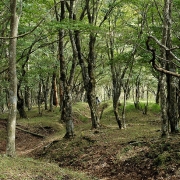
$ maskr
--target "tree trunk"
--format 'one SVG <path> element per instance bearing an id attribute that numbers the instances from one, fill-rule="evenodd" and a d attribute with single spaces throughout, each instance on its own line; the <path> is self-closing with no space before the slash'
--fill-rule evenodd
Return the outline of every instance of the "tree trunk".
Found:
<path id="1" fill-rule="evenodd" d="M 160 100 L 161 104 L 160 103 L 161 107 L 161 111 L 162 127 L 162 136 L 167 136 L 168 134 L 168 122 L 167 109 L 166 94 L 166 78 L 165 74 L 161 73 L 160 76 L 160 96 L 161 102 Z"/>
<path id="2" fill-rule="evenodd" d="M 48 101 L 49 87 L 49 78 L 50 80 L 49 75 L 44 83 L 44 81 L 42 81 L 43 85 L 43 89 L 44 99 L 44 104 L 45 102 L 44 106 L 45 110 L 48 110 Z"/>
<path id="3" fill-rule="evenodd" d="M 25 106 L 29 109 L 27 110 L 31 110 L 32 106 L 31 101 L 31 91 L 29 86 L 27 85 L 25 88 L 24 98 L 25 100 Z"/>
<path id="4" fill-rule="evenodd" d="M 15 155 L 15 138 L 16 120 L 17 100 L 17 84 L 16 65 L 16 54 L 17 38 L 16 38 L 18 34 L 18 24 L 19 20 L 17 15 L 16 12 L 16 0 L 11 0 L 10 5 L 11 16 L 10 33 L 10 37 L 13 37 L 10 39 L 9 56 L 9 104 L 9 112 L 7 130 L 8 134 L 7 135 L 7 139 L 6 154 L 9 156 L 14 157 Z"/>
<path id="5" fill-rule="evenodd" d="M 91 114 L 92 128 L 97 128 L 99 125 L 99 120 L 97 114 L 96 102 L 95 87 L 96 84 L 95 79 L 95 73 L 94 75 L 95 69 L 94 71 L 95 63 L 95 50 L 94 48 L 96 39 L 94 35 L 92 34 L 90 34 L 89 48 L 88 63 L 88 71 L 89 81 L 88 86 L 85 87 L 87 94 L 87 99 L 89 106 Z"/>
<path id="6" fill-rule="evenodd" d="M 168 113 L 168 117 L 170 124 L 171 133 L 174 133 L 179 132 L 178 121 L 178 110 L 177 95 L 177 91 L 176 86 L 177 82 L 177 78 L 170 75 L 167 75 L 167 95 L 168 107 L 167 111 Z M 166 46 L 169 50 L 170 49 L 172 48 L 171 31 L 171 25 L 172 21 L 171 17 L 172 9 L 172 0 L 166 0 L 165 3 L 164 14 L 165 12 L 164 19 L 165 23 L 166 35 Z M 176 72 L 176 68 L 174 64 L 172 55 L 168 52 L 170 51 L 166 51 L 166 60 L 170 61 L 167 64 L 167 70 L 171 71 L 172 72 Z"/>
<path id="7" fill-rule="evenodd" d="M 54 91 L 51 86 L 50 96 L 49 103 L 49 108 L 50 112 L 53 112 L 53 95 L 54 97 L 53 93 L 54 95 Z"/>
<path id="8" fill-rule="evenodd" d="M 74 127 L 72 113 L 72 95 L 68 86 L 67 87 L 65 87 L 69 89 L 65 90 L 65 94 L 66 92 L 64 99 L 63 105 L 64 109 L 64 117 L 66 125 L 66 133 L 64 137 L 67 138 L 73 137 L 74 135 Z"/>
<path id="9" fill-rule="evenodd" d="M 31 110 L 32 106 L 31 99 L 31 90 L 28 84 L 29 82 L 29 78 L 27 78 L 27 85 L 25 86 L 25 90 L 24 94 L 25 106 L 29 109 L 27 110 Z M 29 64 L 25 65 L 27 66 L 26 69 L 27 67 L 27 71 L 29 71 L 29 67 L 30 69 Z M 26 60 L 27 64 L 29 59 L 29 58 L 29 54 Z M 24 73 L 26 72 L 25 70 Z"/>
<path id="10" fill-rule="evenodd" d="M 113 107 L 114 113 L 117 123 L 119 127 L 120 130 L 122 127 L 122 123 L 120 119 L 119 110 L 119 99 L 121 91 L 120 88 L 121 90 L 121 86 L 119 87 L 120 86 L 117 87 L 114 83 L 113 86 Z"/>
<path id="11" fill-rule="evenodd" d="M 134 102 L 135 108 L 139 110 L 140 109 L 139 105 L 140 101 L 139 103 L 140 95 L 140 76 L 142 68 L 141 68 L 139 73 L 136 79 L 135 84 L 135 97 Z"/>
<path id="12" fill-rule="evenodd" d="M 155 98 L 156 104 L 159 104 L 160 96 L 160 86 L 159 75 L 158 78 L 158 83 L 156 95 L 156 100 Z"/>
<path id="13" fill-rule="evenodd" d="M 114 61 L 114 39 L 113 32 L 111 32 L 112 36 L 111 35 L 109 42 L 110 40 L 109 46 L 110 52 L 108 54 L 109 58 L 111 62 L 111 69 L 113 88 L 112 92 L 113 98 L 113 107 L 114 113 L 117 123 L 119 127 L 120 130 L 122 127 L 122 123 L 120 119 L 119 110 L 119 100 L 121 92 L 121 88 L 122 84 L 121 82 L 122 80 L 120 72 L 121 74 L 121 68 L 118 66 L 117 65 Z"/>
<path id="14" fill-rule="evenodd" d="M 177 92 L 178 106 L 178 115 L 180 118 L 180 91 Z M 178 91 L 180 88 L 180 80 L 178 80 Z"/>
<path id="15" fill-rule="evenodd" d="M 25 111 L 24 103 L 24 99 L 22 94 L 20 90 L 20 84 L 22 83 L 18 83 L 17 88 L 17 109 L 19 113 L 21 119 L 22 118 L 27 118 L 27 115 Z"/>
<path id="16" fill-rule="evenodd" d="M 52 84 L 53 82 L 52 86 L 53 92 L 54 90 L 53 97 L 53 105 L 57 107 L 58 105 L 58 101 L 57 92 L 57 88 L 56 77 L 56 73 L 53 73 L 53 77 Z"/>
<path id="17" fill-rule="evenodd" d="M 40 115 L 42 115 L 41 105 L 43 101 L 42 90 L 42 82 L 41 84 L 42 80 L 40 78 L 39 83 L 38 96 L 37 95 L 38 105 L 38 110 Z"/>
<path id="18" fill-rule="evenodd" d="M 75 48 L 75 44 L 73 35 L 72 34 L 70 29 L 69 33 L 71 42 L 73 53 L 72 65 L 70 70 L 69 77 L 65 70 L 66 70 L 67 65 L 66 61 L 64 57 L 64 30 L 60 30 L 59 33 L 59 51 L 60 71 L 60 79 L 61 99 L 61 121 L 65 122 L 66 124 L 66 133 L 64 137 L 67 138 L 73 137 L 74 135 L 74 127 L 72 113 L 72 86 L 74 77 L 75 69 L 76 64 L 77 52 Z M 66 3 L 67 8 L 69 11 L 69 19 L 72 19 L 73 17 L 73 7 L 74 1 L 70 1 L 70 7 L 68 3 Z M 58 20 L 62 21 L 65 17 L 65 2 L 61 1 L 61 12 L 60 19 Z"/>
<path id="19" fill-rule="evenodd" d="M 53 111 L 53 106 L 56 106 L 57 108 L 58 104 L 57 89 L 56 79 L 56 75 L 55 70 L 53 73 L 51 87 L 50 102 L 50 111 Z"/>
<path id="20" fill-rule="evenodd" d="M 161 106 L 162 124 L 162 136 L 167 136 L 168 134 L 168 116 L 167 111 L 168 113 L 168 108 L 167 104 L 168 100 L 166 93 L 167 95 L 166 87 L 167 89 L 166 79 L 166 75 L 162 73 L 160 73 L 160 94 Z M 164 5 L 164 16 L 163 29 L 162 44 L 166 46 L 167 46 L 167 42 L 170 41 L 170 31 L 169 31 L 171 27 L 170 26 L 169 22 L 170 22 L 171 4 L 169 0 L 165 0 Z M 166 50 L 164 49 L 162 49 L 162 59 L 166 60 L 167 58 Z M 162 61 L 161 63 L 161 67 L 166 69 L 166 62 Z"/>
<path id="21" fill-rule="evenodd" d="M 21 93 L 19 91 L 17 95 L 18 99 L 17 102 L 17 108 L 21 119 L 22 118 L 27 118 L 27 115 L 24 108 L 24 100 L 22 95 L 18 95 Z"/>

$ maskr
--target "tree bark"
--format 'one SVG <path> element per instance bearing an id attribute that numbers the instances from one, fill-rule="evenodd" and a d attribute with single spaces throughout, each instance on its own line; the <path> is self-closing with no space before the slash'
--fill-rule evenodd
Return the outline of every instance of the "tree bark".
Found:
<path id="1" fill-rule="evenodd" d="M 10 29 L 10 37 L 12 37 L 12 39 L 10 39 L 9 52 L 9 103 L 8 101 L 9 107 L 9 112 L 7 130 L 8 134 L 7 135 L 7 139 L 6 154 L 9 156 L 14 157 L 15 155 L 15 136 L 16 122 L 17 102 L 17 84 L 16 65 L 16 54 L 17 38 L 16 38 L 18 34 L 18 25 L 19 19 L 16 12 L 16 4 L 17 4 L 16 0 L 11 0 L 10 3 L 11 20 Z"/>
<path id="2" fill-rule="evenodd" d="M 67 66 L 67 65 L 66 61 L 64 57 L 64 30 L 60 30 L 59 33 L 59 51 L 60 71 L 60 78 L 61 98 L 61 121 L 65 122 L 66 124 L 66 133 L 64 137 L 65 138 L 69 138 L 74 136 L 74 127 L 72 113 L 72 86 L 74 78 L 75 68 L 76 66 L 77 52 L 75 48 L 75 44 L 73 35 L 72 34 L 71 30 L 69 30 L 69 34 L 71 42 L 71 44 L 73 52 L 72 65 L 69 74 L 69 78 L 68 75 L 65 71 Z M 69 19 L 73 19 L 73 7 L 74 1 L 70 1 L 70 6 L 69 4 L 62 1 L 61 2 L 61 10 L 60 21 L 62 21 L 65 17 L 65 4 L 69 10 Z"/>
<path id="3" fill-rule="evenodd" d="M 117 65 L 114 61 L 114 41 L 113 32 L 111 32 L 111 35 L 109 41 L 109 49 L 110 49 L 108 53 L 109 58 L 111 62 L 111 66 L 112 82 L 113 88 L 112 92 L 113 98 L 113 107 L 114 113 L 119 129 L 123 128 L 122 127 L 122 123 L 120 119 L 119 110 L 119 100 L 121 92 L 122 84 L 122 80 L 124 76 L 126 70 L 124 69 L 125 70 L 123 75 L 121 77 L 121 71 L 122 71 L 120 67 L 119 66 L 115 66 Z"/>
<path id="4" fill-rule="evenodd" d="M 29 109 L 27 110 L 31 110 L 32 106 L 31 101 L 31 90 L 29 86 L 27 85 L 26 85 L 24 94 L 25 104 L 25 106 Z"/>
<path id="5" fill-rule="evenodd" d="M 42 79 L 43 87 L 44 101 L 45 102 L 44 106 L 45 110 L 48 110 L 48 102 L 49 88 L 49 78 L 50 80 L 49 76 L 49 74 L 45 81 L 43 80 Z"/>

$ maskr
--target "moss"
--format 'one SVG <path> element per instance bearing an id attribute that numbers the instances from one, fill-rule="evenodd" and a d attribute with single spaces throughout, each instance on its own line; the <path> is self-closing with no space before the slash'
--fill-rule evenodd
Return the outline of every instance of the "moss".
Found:
<path id="1" fill-rule="evenodd" d="M 155 165 L 160 166 L 164 165 L 168 162 L 171 161 L 171 156 L 169 152 L 168 151 L 164 151 L 161 155 L 160 153 L 156 159 L 155 157 L 154 163 L 155 161 Z"/>

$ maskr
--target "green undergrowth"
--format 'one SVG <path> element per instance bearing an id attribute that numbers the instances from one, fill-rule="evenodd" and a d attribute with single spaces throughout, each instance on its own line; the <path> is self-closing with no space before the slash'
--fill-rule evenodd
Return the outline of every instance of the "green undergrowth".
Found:
<path id="1" fill-rule="evenodd" d="M 0 179 L 42 179 L 63 179 L 61 180 L 75 179 L 80 180 L 93 179 L 92 177 L 88 177 L 80 172 L 85 172 L 96 171 L 94 168 L 92 171 L 90 167 L 97 166 L 97 168 L 107 164 L 118 174 L 121 169 L 120 164 L 124 162 L 133 168 L 136 163 L 137 168 L 141 168 L 141 162 L 147 159 L 147 162 L 150 162 L 151 170 L 158 167 L 161 169 L 169 165 L 172 160 L 177 163 L 179 163 L 180 155 L 178 148 L 176 148 L 176 152 L 173 151 L 177 145 L 178 140 L 173 144 L 169 139 L 168 142 L 161 140 L 161 133 L 160 110 L 159 104 L 149 103 L 147 114 L 143 114 L 142 109 L 136 109 L 133 102 L 127 102 L 126 111 L 126 121 L 125 119 L 126 128 L 120 130 L 114 117 L 112 101 L 102 102 L 98 108 L 99 117 L 103 109 L 102 117 L 100 120 L 100 128 L 91 130 L 91 119 L 88 104 L 80 102 L 73 104 L 73 116 L 75 131 L 75 136 L 70 140 L 62 138 L 65 133 L 65 125 L 59 122 L 60 113 L 58 108 L 54 109 L 54 112 L 44 111 L 39 116 L 37 108 L 33 108 L 32 111 L 28 111 L 28 119 L 18 119 L 17 124 L 28 128 L 28 130 L 34 130 L 34 128 L 44 127 L 50 127 L 55 131 L 48 137 L 56 137 L 49 140 L 48 144 L 40 149 L 32 155 L 36 160 L 28 158 L 16 158 L 12 159 L 12 164 L 10 158 L 2 156 L 0 158 Z M 103 175 L 103 170 L 99 168 L 99 172 L 91 173 L 95 177 L 101 177 L 99 174 L 101 170 Z M 119 105 L 119 113 L 121 119 L 122 105 Z M 139 107 L 143 107 L 145 103 L 141 102 Z M 75 170 L 76 172 L 67 170 L 67 168 Z M 114 162 L 109 162 L 109 158 Z M 115 166 L 119 164 L 119 169 Z"/>
<path id="2" fill-rule="evenodd" d="M 92 180 L 92 178 L 81 172 L 77 172 L 69 170 L 64 168 L 60 168 L 57 164 L 42 162 L 29 158 L 21 158 L 19 157 L 15 158 L 11 158 L 3 156 L 0 156 L 0 179 L 3 180 L 11 179 L 14 180 L 20 180 L 18 179 L 25 180 L 36 180 L 40 179 L 47 180 L 63 180 L 67 179 L 82 180 Z"/>

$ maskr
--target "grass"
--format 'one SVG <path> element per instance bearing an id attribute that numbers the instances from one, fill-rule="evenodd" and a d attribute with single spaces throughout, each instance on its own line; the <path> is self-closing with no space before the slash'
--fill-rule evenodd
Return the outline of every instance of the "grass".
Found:
<path id="1" fill-rule="evenodd" d="M 3 180 L 11 179 L 14 180 L 20 180 L 18 179 L 25 180 L 33 180 L 37 179 L 50 180 L 48 179 L 55 180 L 69 179 L 80 180 L 92 180 L 92 178 L 88 177 L 85 173 L 72 171 L 64 168 L 61 168 L 56 164 L 46 162 L 42 162 L 29 158 L 23 158 L 19 157 L 15 158 L 11 158 L 4 156 L 0 156 L 0 179 Z"/>

